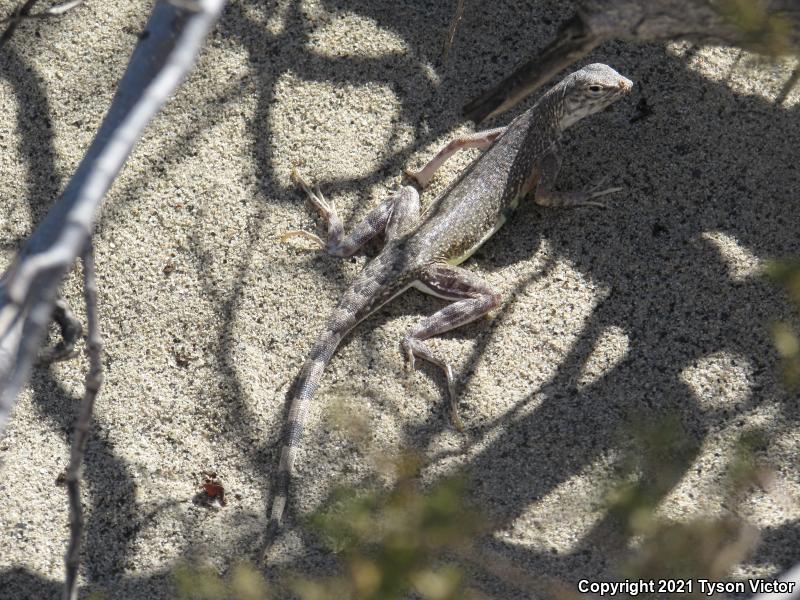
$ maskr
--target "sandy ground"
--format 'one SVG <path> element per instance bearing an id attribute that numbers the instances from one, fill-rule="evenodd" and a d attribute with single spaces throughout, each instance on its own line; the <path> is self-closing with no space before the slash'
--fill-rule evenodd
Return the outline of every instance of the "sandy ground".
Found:
<path id="1" fill-rule="evenodd" d="M 495 525 L 482 544 L 529 572 L 567 580 L 615 578 L 616 547 L 602 499 L 628 448 L 637 423 L 677 416 L 693 447 L 662 496 L 663 515 L 684 520 L 730 512 L 719 490 L 736 438 L 748 428 L 761 427 L 769 440 L 759 455 L 777 472 L 777 493 L 752 489 L 738 511 L 761 531 L 761 543 L 735 575 L 774 574 L 800 560 L 800 401 L 781 390 L 769 326 L 793 314 L 783 294 L 758 275 L 763 258 L 799 254 L 797 149 L 800 145 L 797 92 L 780 106 L 773 102 L 794 63 L 762 64 L 729 48 L 611 44 L 591 55 L 641 84 L 631 98 L 577 126 L 568 136 L 560 189 L 584 188 L 605 177 L 625 190 L 608 198 L 609 210 L 552 211 L 529 206 L 465 265 L 503 293 L 501 312 L 435 341 L 435 349 L 455 365 L 466 432 L 458 435 L 448 423 L 442 376 L 430 368 L 407 374 L 397 344 L 406 330 L 443 304 L 416 292 L 406 294 L 360 326 L 331 361 L 309 421 L 289 523 L 274 552 L 272 565 L 314 575 L 335 563 L 319 541 L 294 524 L 340 483 L 358 483 L 372 473 L 368 453 L 330 418 L 342 409 L 371 420 L 370 446 L 388 454 L 410 449 L 424 455 L 426 483 L 460 470 L 469 476 L 471 498 Z M 418 167 L 455 133 L 472 130 L 459 116 L 461 106 L 543 45 L 570 8 L 557 1 L 470 3 L 449 61 L 442 65 L 441 44 L 452 10 L 451 2 L 337 1 L 231 3 L 190 77 L 148 130 L 105 202 L 96 238 L 106 375 L 86 460 L 84 498 L 88 513 L 82 592 L 103 591 L 108 598 L 173 598 L 170 572 L 180 560 L 203 560 L 223 570 L 232 558 L 251 557 L 259 549 L 287 390 L 333 303 L 367 260 L 362 256 L 343 261 L 276 240 L 285 229 L 319 229 L 288 175 L 294 163 L 334 200 L 348 224 L 363 216 L 399 182 L 402 167 Z M 24 25 L 0 54 L 0 175 L 5 199 L 0 214 L 3 265 L 64 186 L 101 120 L 149 10 L 150 2 L 91 2 L 61 19 Z M 0 442 L 0 598 L 58 598 L 68 526 L 65 489 L 55 482 L 67 463 L 69 438 L 87 364 L 84 357 L 35 371 Z M 192 503 L 203 471 L 217 471 L 229 493 L 229 505 L 216 511 Z M 477 576 L 475 586 L 496 599 L 528 597 L 494 578 Z M 448 165 L 422 200 L 426 203 L 474 154 L 466 153 Z M 63 287 L 76 310 L 81 303 L 77 269 Z M 642 96 L 653 110 L 649 117 L 631 122 Z"/>

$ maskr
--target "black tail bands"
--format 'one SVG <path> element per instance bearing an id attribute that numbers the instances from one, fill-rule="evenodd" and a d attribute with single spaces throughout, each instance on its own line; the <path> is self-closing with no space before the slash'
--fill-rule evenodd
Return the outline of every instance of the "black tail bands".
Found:
<path id="1" fill-rule="evenodd" d="M 278 471 L 276 477 L 270 517 L 270 527 L 279 527 L 287 499 L 290 482 L 294 471 L 293 466 L 296 451 L 302 437 L 303 428 L 310 401 L 319 384 L 325 367 L 331 358 L 346 332 L 335 332 L 327 329 L 317 340 L 304 365 L 296 384 L 288 417 Z"/>

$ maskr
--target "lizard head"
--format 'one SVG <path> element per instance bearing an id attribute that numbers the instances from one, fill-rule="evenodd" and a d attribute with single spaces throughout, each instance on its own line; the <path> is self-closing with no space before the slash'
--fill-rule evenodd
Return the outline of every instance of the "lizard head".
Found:
<path id="1" fill-rule="evenodd" d="M 581 119 L 604 109 L 628 93 L 632 87 L 632 82 L 607 65 L 599 63 L 595 63 L 586 66 L 568 76 L 557 86 L 562 89 L 563 97 L 562 110 L 560 124 L 562 130 L 566 129 Z"/>

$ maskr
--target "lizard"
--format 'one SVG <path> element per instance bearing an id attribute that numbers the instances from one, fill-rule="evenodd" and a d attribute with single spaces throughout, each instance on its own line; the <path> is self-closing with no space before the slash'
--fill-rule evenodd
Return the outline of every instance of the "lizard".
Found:
<path id="1" fill-rule="evenodd" d="M 591 64 L 567 76 L 505 127 L 455 138 L 419 171 L 405 171 L 414 185 L 405 185 L 370 212 L 346 237 L 335 207 L 293 170 L 292 175 L 328 227 L 327 241 L 307 231 L 289 231 L 280 236 L 283 241 L 299 235 L 311 240 L 334 257 L 350 257 L 381 232 L 385 237 L 385 245 L 347 289 L 316 340 L 293 386 L 273 495 L 269 526 L 271 533 L 278 530 L 284 511 L 307 410 L 324 370 L 343 338 L 360 322 L 410 287 L 452 302 L 411 329 L 400 344 L 411 370 L 417 358 L 442 368 L 446 378 L 453 424 L 461 428 L 456 405 L 454 378 L 451 366 L 433 353 L 425 340 L 475 320 L 500 306 L 501 295 L 471 271 L 458 267 L 509 220 L 522 198 L 533 192 L 533 200 L 539 205 L 556 207 L 598 205 L 590 200 L 622 188 L 569 192 L 552 189 L 560 165 L 559 140 L 563 131 L 585 117 L 606 108 L 632 90 L 632 82 L 604 64 Z M 437 169 L 459 149 L 473 146 L 485 150 L 420 214 L 419 191 L 427 186 Z"/>

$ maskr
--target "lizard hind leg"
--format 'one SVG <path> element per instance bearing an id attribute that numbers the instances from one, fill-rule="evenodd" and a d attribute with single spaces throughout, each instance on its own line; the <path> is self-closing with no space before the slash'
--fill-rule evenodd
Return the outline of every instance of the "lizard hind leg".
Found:
<path id="1" fill-rule="evenodd" d="M 343 225 L 332 202 L 327 201 L 318 189 L 313 190 L 297 171 L 293 169 L 292 178 L 305 192 L 310 202 L 328 227 L 328 239 L 324 242 L 318 235 L 305 231 L 287 231 L 279 237 L 284 242 L 293 237 L 302 237 L 310 240 L 317 244 L 329 254 L 339 257 L 350 257 L 376 236 L 382 233 L 386 234 L 387 240 L 408 230 L 417 220 L 419 213 L 419 193 L 411 186 L 404 186 L 378 205 L 354 228 L 350 234 L 345 236 Z"/>
<path id="2" fill-rule="evenodd" d="M 464 429 L 458 413 L 454 378 L 451 366 L 432 353 L 425 340 L 468 323 L 488 313 L 500 304 L 500 295 L 487 284 L 471 272 L 459 267 L 442 264 L 438 264 L 430 267 L 421 274 L 415 287 L 427 293 L 453 302 L 425 319 L 407 333 L 401 343 L 401 348 L 412 369 L 416 358 L 426 360 L 442 369 L 446 377 L 453 425 L 460 431 Z"/>

